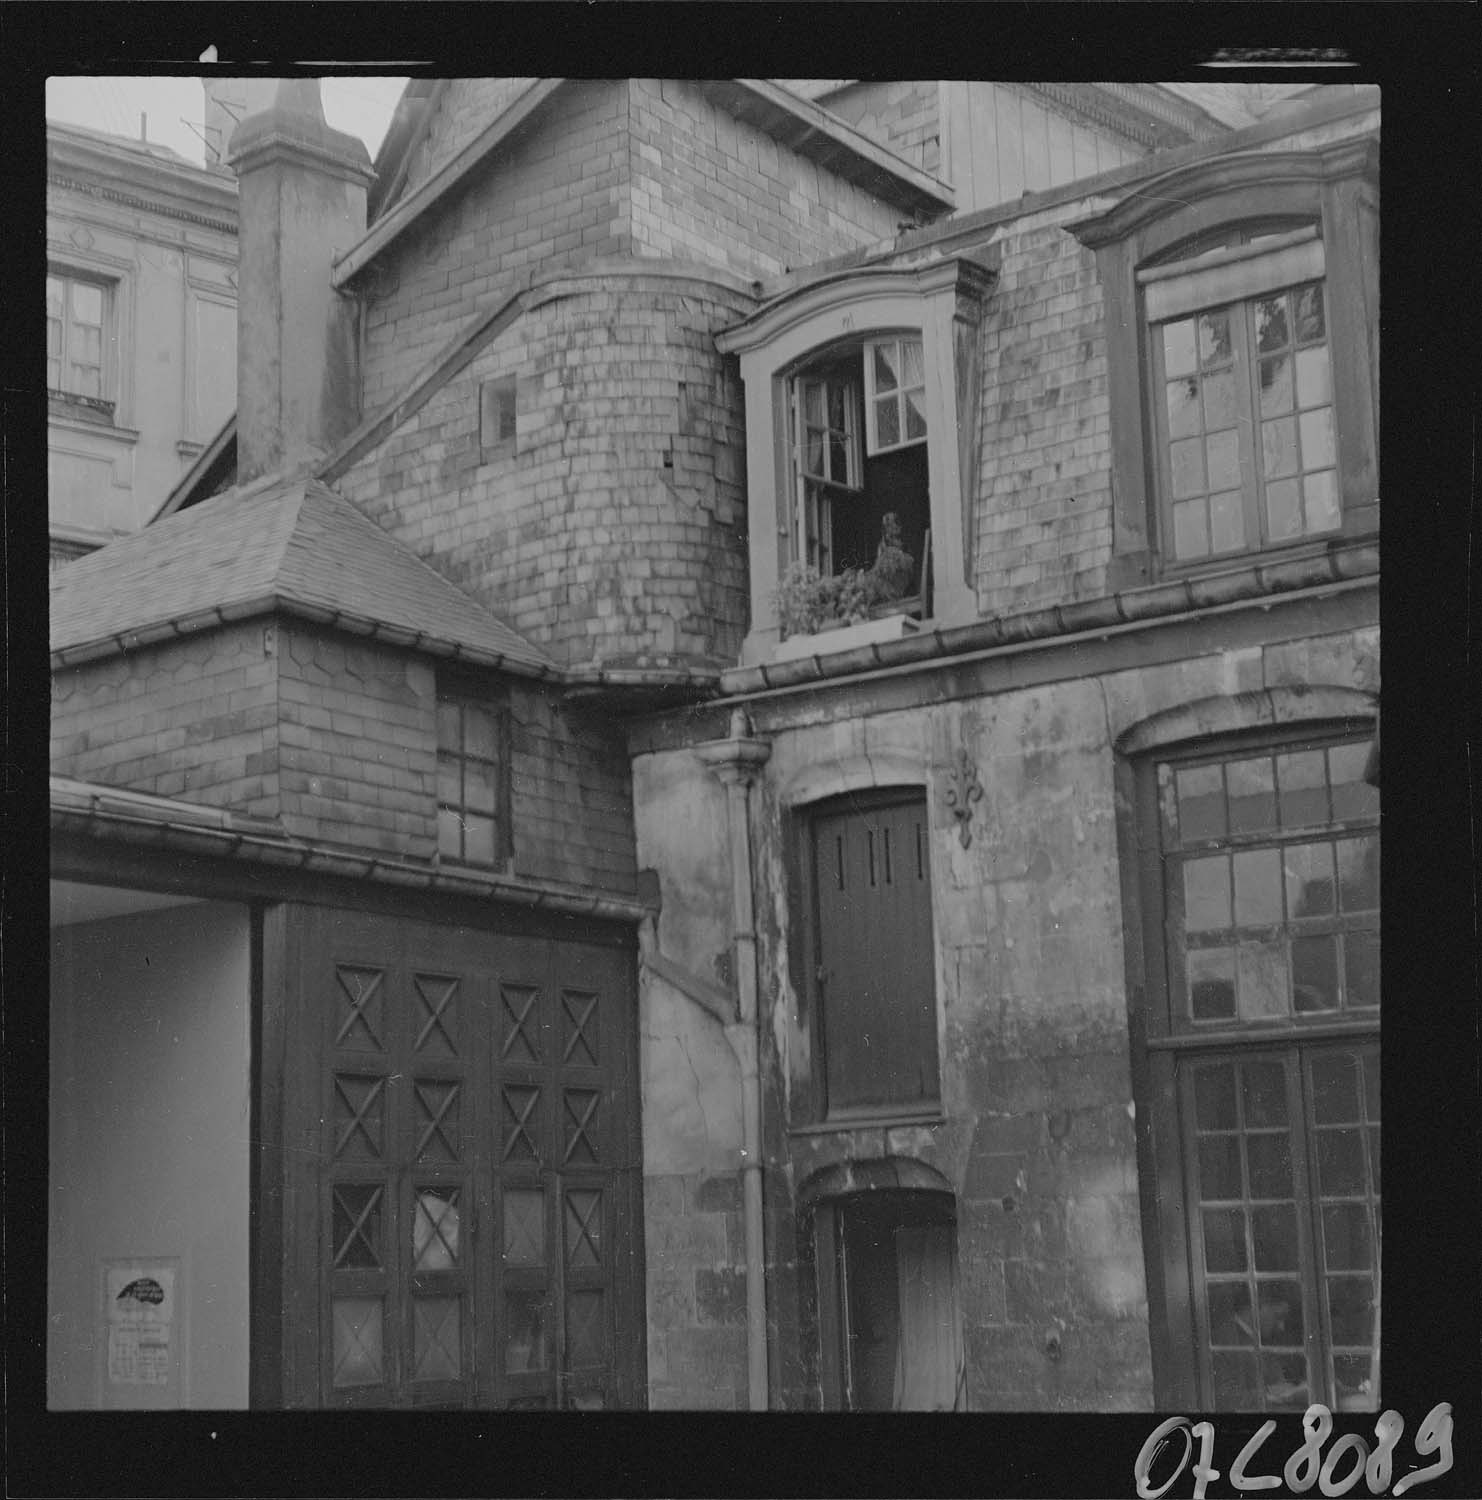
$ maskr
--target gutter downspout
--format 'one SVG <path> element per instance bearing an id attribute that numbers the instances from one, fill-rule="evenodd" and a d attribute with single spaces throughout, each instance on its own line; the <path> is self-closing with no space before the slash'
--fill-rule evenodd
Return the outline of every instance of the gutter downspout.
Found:
<path id="1" fill-rule="evenodd" d="M 695 747 L 697 755 L 727 788 L 732 879 L 734 969 L 739 1015 L 737 1023 L 724 1029 L 740 1065 L 743 1114 L 742 1164 L 747 1304 L 749 1406 L 753 1410 L 768 1410 L 768 1335 L 766 1309 L 763 1210 L 760 1051 L 758 974 L 749 829 L 749 789 L 772 752 L 769 743 L 752 737 L 750 721 L 742 708 L 732 712 L 729 738 Z"/>

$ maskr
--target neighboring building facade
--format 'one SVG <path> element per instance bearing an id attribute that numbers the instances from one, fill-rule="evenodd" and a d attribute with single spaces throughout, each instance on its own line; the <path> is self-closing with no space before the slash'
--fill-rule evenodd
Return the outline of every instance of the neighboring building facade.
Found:
<path id="1" fill-rule="evenodd" d="M 59 927 L 57 971 L 79 973 L 107 923 L 176 927 L 239 977 L 218 987 L 223 1036 L 249 1035 L 262 1061 L 244 1077 L 236 1040 L 211 1053 L 260 1146 L 246 1189 L 225 1186 L 211 1253 L 159 1218 L 86 1224 L 54 1194 L 54 1401 L 138 1399 L 111 1371 L 84 1281 L 123 1256 L 189 1259 L 179 1275 L 231 1280 L 238 1386 L 255 1404 L 1047 1409 L 1374 1407 L 1378 1398 L 1378 791 L 1366 776 L 1378 709 L 1377 92 L 1326 89 L 1233 132 L 1171 91 L 833 82 L 454 80 L 410 88 L 374 170 L 294 83 L 232 141 L 242 196 L 242 376 L 236 424 L 150 528 L 58 576 L 53 611 L 55 871 L 79 921 Z M 59 1049 L 103 1002 L 82 979 L 54 993 Z M 53 1123 L 79 1154 L 102 1150 L 82 1115 Z M 216 905 L 107 913 L 164 897 Z"/>
<path id="2" fill-rule="evenodd" d="M 49 121 L 47 129 L 47 355 L 50 554 L 53 567 L 143 526 L 233 409 L 236 367 L 236 190 L 232 177 L 193 166 L 167 148 Z"/>

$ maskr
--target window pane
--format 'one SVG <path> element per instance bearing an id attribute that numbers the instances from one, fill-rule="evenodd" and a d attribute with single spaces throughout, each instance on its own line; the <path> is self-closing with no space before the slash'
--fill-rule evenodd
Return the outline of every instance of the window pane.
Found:
<path id="1" fill-rule="evenodd" d="M 1192 1019 L 1197 1020 L 1232 1018 L 1235 1014 L 1234 967 L 1234 949 L 1226 948 L 1192 950 L 1187 956 L 1187 979 Z"/>
<path id="2" fill-rule="evenodd" d="M 544 1305 L 544 1292 L 520 1289 L 507 1291 L 505 1295 L 505 1369 L 508 1374 L 546 1370 L 549 1366 L 549 1346 Z"/>
<path id="3" fill-rule="evenodd" d="M 1325 337 L 1325 327 L 1322 286 L 1318 282 L 1296 289 L 1293 299 L 1296 311 L 1297 337 L 1302 343 Z"/>
<path id="4" fill-rule="evenodd" d="M 1239 850 L 1234 855 L 1235 919 L 1237 927 L 1255 927 L 1278 925 L 1282 919 L 1282 884 L 1280 855 L 1278 849 Z"/>
<path id="5" fill-rule="evenodd" d="M 1193 320 L 1189 319 L 1165 325 L 1163 329 L 1165 372 L 1170 376 L 1187 374 L 1195 369 L 1195 349 Z"/>
<path id="6" fill-rule="evenodd" d="M 848 443 L 843 435 L 831 433 L 828 446 L 829 467 L 827 477 L 838 483 L 851 483 L 853 477 L 850 472 Z"/>
<path id="7" fill-rule="evenodd" d="M 1286 829 L 1327 822 L 1327 803 L 1323 751 L 1317 750 L 1280 755 L 1276 758 L 1280 821 Z"/>
<path id="8" fill-rule="evenodd" d="M 544 1193 L 542 1188 L 505 1188 L 503 1194 L 503 1258 L 507 1264 L 522 1266 L 541 1266 L 545 1258 L 545 1230 Z"/>
<path id="9" fill-rule="evenodd" d="M 1234 426 L 1237 416 L 1234 369 L 1231 368 L 1206 376 L 1203 382 L 1204 426 L 1207 432 Z"/>
<path id="10" fill-rule="evenodd" d="M 1185 929 L 1190 932 L 1227 929 L 1231 924 L 1231 892 L 1228 858 L 1222 854 L 1216 857 L 1186 861 L 1184 868 Z"/>
<path id="11" fill-rule="evenodd" d="M 1262 422 L 1262 475 L 1269 480 L 1296 473 L 1298 466 L 1296 442 L 1296 423 L 1295 418 L 1287 417 Z"/>
<path id="12" fill-rule="evenodd" d="M 1267 526 L 1269 538 L 1273 542 L 1291 539 L 1302 534 L 1303 526 L 1297 481 L 1283 480 L 1267 486 Z"/>
<path id="13" fill-rule="evenodd" d="M 1255 1268 L 1259 1271 L 1293 1271 L 1299 1268 L 1294 1205 L 1288 1204 L 1253 1207 L 1251 1211 L 1251 1226 Z"/>
<path id="14" fill-rule="evenodd" d="M 896 364 L 896 346 L 892 343 L 874 344 L 874 380 L 876 390 L 882 392 L 896 390 L 898 383 Z"/>
<path id="15" fill-rule="evenodd" d="M 1344 935 L 1345 999 L 1348 1008 L 1374 1007 L 1380 1005 L 1380 937 L 1374 933 L 1352 932 Z"/>
<path id="16" fill-rule="evenodd" d="M 46 280 L 46 306 L 48 315 L 54 318 L 61 318 L 64 310 L 64 285 L 61 279 L 49 276 Z"/>
<path id="17" fill-rule="evenodd" d="M 464 705 L 464 750 L 466 754 L 492 759 L 496 753 L 495 726 L 493 716 L 485 709 L 471 705 Z"/>
<path id="18" fill-rule="evenodd" d="M 54 390 L 60 390 L 62 383 L 60 359 L 53 359 L 47 361 L 47 378 L 48 388 Z"/>
<path id="19" fill-rule="evenodd" d="M 72 286 L 72 305 L 73 317 L 77 322 L 94 325 L 102 325 L 102 293 L 99 287 L 87 283 L 75 282 Z"/>
<path id="20" fill-rule="evenodd" d="M 448 756 L 439 756 L 437 767 L 437 795 L 439 802 L 453 808 L 461 804 L 462 797 L 461 772 L 461 761 Z"/>
<path id="21" fill-rule="evenodd" d="M 1221 490 L 1237 487 L 1240 483 L 1238 444 L 1237 434 L 1231 430 L 1216 433 L 1206 439 L 1208 485 L 1211 490 Z"/>
<path id="22" fill-rule="evenodd" d="M 461 753 L 461 716 L 458 703 L 448 700 L 439 700 L 437 706 L 437 724 L 438 748 L 456 754 Z"/>
<path id="23" fill-rule="evenodd" d="M 1330 365 L 1328 351 L 1325 344 L 1302 350 L 1296 356 L 1298 404 L 1303 407 L 1314 407 L 1328 403 L 1331 398 Z"/>
<path id="24" fill-rule="evenodd" d="M 495 797 L 497 781 L 495 768 L 491 765 L 472 760 L 464 763 L 464 794 L 466 806 L 481 813 L 492 815 L 495 810 Z"/>
<path id="25" fill-rule="evenodd" d="M 1362 838 L 1338 841 L 1336 848 L 1341 908 L 1346 912 L 1376 910 L 1379 904 L 1379 842 L 1377 834 Z"/>
<path id="26" fill-rule="evenodd" d="M 1226 831 L 1224 787 L 1221 765 L 1215 764 L 1176 770 L 1176 787 L 1180 838 L 1186 843 L 1203 839 L 1224 837 Z"/>
<path id="27" fill-rule="evenodd" d="M 1242 1271 L 1247 1268 L 1247 1254 L 1244 1229 L 1244 1213 L 1239 1209 L 1206 1209 L 1203 1213 L 1206 1269 L 1211 1272 Z"/>
<path id="28" fill-rule="evenodd" d="M 100 377 L 98 369 L 78 368 L 74 367 L 70 383 L 77 394 L 92 397 L 101 397 Z"/>
<path id="29" fill-rule="evenodd" d="M 1231 491 L 1222 494 L 1211 496 L 1210 503 L 1212 549 L 1216 554 L 1237 550 L 1245 546 L 1243 497 L 1239 491 Z"/>
<path id="30" fill-rule="evenodd" d="M 1371 1283 L 1368 1277 L 1332 1276 L 1327 1279 L 1329 1308 L 1334 1344 L 1342 1346 L 1368 1346 L 1372 1338 L 1373 1308 Z"/>
<path id="31" fill-rule="evenodd" d="M 1332 407 L 1326 406 L 1300 415 L 1302 465 L 1306 469 L 1317 469 L 1330 467 L 1335 461 L 1335 452 Z"/>
<path id="32" fill-rule="evenodd" d="M 915 440 L 926 436 L 928 430 L 925 410 L 924 393 L 920 391 L 912 391 L 905 394 L 906 429 L 905 436 L 907 440 Z"/>
<path id="33" fill-rule="evenodd" d="M 1234 1135 L 1202 1137 L 1198 1144 L 1200 1196 L 1203 1201 L 1240 1200 L 1243 1194 L 1239 1150 L 1239 1137 Z"/>
<path id="34" fill-rule="evenodd" d="M 1221 1352 L 1212 1354 L 1213 1406 L 1221 1410 L 1246 1410 L 1259 1409 L 1260 1402 L 1256 1355 L 1252 1353 Z"/>
<path id="35" fill-rule="evenodd" d="M 1280 294 L 1274 297 L 1257 299 L 1255 305 L 1258 350 L 1264 353 L 1283 348 L 1290 342 L 1288 327 L 1285 296 Z"/>
<path id="36" fill-rule="evenodd" d="M 59 357 L 62 351 L 62 330 L 60 322 L 48 319 L 47 324 L 47 352 L 50 357 L 55 358 Z"/>
<path id="37" fill-rule="evenodd" d="M 1212 1282 L 1208 1288 L 1208 1301 L 1211 1344 L 1217 1346 L 1253 1346 L 1255 1342 L 1254 1323 L 1250 1305 L 1250 1291 L 1247 1282 Z"/>
<path id="38" fill-rule="evenodd" d="M 1166 383 L 1166 395 L 1170 438 L 1188 437 L 1200 433 L 1200 411 L 1198 382 L 1195 378 L 1185 377 Z"/>
<path id="39" fill-rule="evenodd" d="M 1266 1410 L 1302 1411 L 1308 1404 L 1308 1382 L 1305 1355 L 1296 1353 L 1265 1353 L 1261 1357 Z"/>
<path id="40" fill-rule="evenodd" d="M 438 815 L 438 846 L 440 853 L 451 858 L 458 859 L 462 857 L 462 818 L 456 810 L 440 809 Z"/>
<path id="41" fill-rule="evenodd" d="M 1197 439 L 1173 441 L 1170 445 L 1170 464 L 1174 498 L 1180 498 L 1202 494 L 1205 488 L 1203 474 L 1203 443 Z"/>
<path id="42" fill-rule="evenodd" d="M 1305 526 L 1309 534 L 1334 529 L 1341 525 L 1335 471 L 1330 469 L 1305 476 L 1303 480 Z"/>
<path id="43" fill-rule="evenodd" d="M 422 1297 L 414 1299 L 414 1361 L 413 1380 L 457 1380 L 461 1374 L 461 1298 L 454 1296 Z"/>
<path id="44" fill-rule="evenodd" d="M 1175 504 L 1173 510 L 1175 553 L 1181 559 L 1201 557 L 1207 555 L 1209 550 L 1206 503 L 1202 498 L 1193 501 Z"/>
<path id="45" fill-rule="evenodd" d="M 494 819 L 467 813 L 464 819 L 464 835 L 465 839 L 464 858 L 471 863 L 493 864 L 495 857 Z"/>
<path id="46" fill-rule="evenodd" d="M 1331 844 L 1319 843 L 1287 846 L 1284 853 L 1287 913 L 1291 919 L 1331 914 L 1336 908 Z"/>
<path id="47" fill-rule="evenodd" d="M 1318 1124 L 1335 1123 L 1355 1123 L 1360 1121 L 1357 1059 L 1351 1052 L 1321 1054 L 1311 1061 L 1314 1117 Z"/>
<path id="48" fill-rule="evenodd" d="M 381 1265 L 381 1244 L 383 1189 L 379 1184 L 341 1184 L 333 1187 L 332 1236 L 334 1249 L 333 1264 L 339 1268 L 374 1269 Z"/>
<path id="49" fill-rule="evenodd" d="M 1303 1305 L 1300 1284 L 1295 1281 L 1262 1281 L 1258 1286 L 1261 1341 L 1264 1348 L 1302 1348 L 1304 1341 L 1304 1326 Z"/>
<path id="50" fill-rule="evenodd" d="M 901 341 L 900 347 L 902 358 L 902 383 L 907 389 L 924 385 L 924 371 L 923 340 L 907 338 Z"/>
<path id="51" fill-rule="evenodd" d="M 455 1186 L 429 1186 L 420 1187 L 416 1192 L 413 1229 L 413 1269 L 417 1271 L 435 1271 L 452 1269 L 459 1264 L 459 1189 Z"/>
<path id="52" fill-rule="evenodd" d="M 1325 1129 L 1317 1131 L 1318 1169 L 1320 1192 L 1325 1197 L 1362 1197 L 1367 1188 L 1363 1133 L 1359 1126 L 1343 1129 Z"/>
<path id="53" fill-rule="evenodd" d="M 822 429 L 807 429 L 804 458 L 805 472 L 812 475 L 824 476 L 824 439 Z"/>
<path id="54" fill-rule="evenodd" d="M 333 1383 L 337 1388 L 379 1383 L 382 1379 L 382 1301 L 377 1298 L 334 1298 L 332 1304 L 333 1344 Z"/>
<path id="55" fill-rule="evenodd" d="M 1230 315 L 1226 308 L 1200 315 L 1198 321 L 1200 358 L 1201 368 L 1206 369 L 1226 363 L 1231 357 Z"/>
<path id="56" fill-rule="evenodd" d="M 837 433 L 843 431 L 846 425 L 846 387 L 841 381 L 825 382 L 828 427 Z"/>
<path id="57" fill-rule="evenodd" d="M 1260 396 L 1260 416 L 1265 417 L 1279 416 L 1291 411 L 1293 403 L 1293 386 L 1291 357 L 1286 353 L 1259 360 Z"/>
<path id="58" fill-rule="evenodd" d="M 803 389 L 804 418 L 807 425 L 821 428 L 824 424 L 824 408 L 823 387 L 821 383 L 814 381 L 805 381 Z"/>
<path id="59" fill-rule="evenodd" d="M 1328 755 L 1333 801 L 1333 813 L 1336 820 L 1379 815 L 1379 790 L 1363 780 L 1370 750 L 1367 740 L 1328 748 Z"/>
<path id="60" fill-rule="evenodd" d="M 1279 1061 L 1250 1061 L 1241 1067 L 1245 1123 L 1247 1128 L 1266 1128 L 1287 1125 L 1286 1070 Z"/>
<path id="61" fill-rule="evenodd" d="M 1233 1065 L 1224 1063 L 1196 1069 L 1194 1085 L 1196 1123 L 1200 1130 L 1235 1130 L 1238 1126 Z"/>
<path id="62" fill-rule="evenodd" d="M 1252 1198 L 1290 1199 L 1293 1192 L 1290 1136 L 1284 1131 L 1249 1135 L 1246 1140 L 1247 1156 L 1250 1175 L 1250 1191 Z"/>
<path id="63" fill-rule="evenodd" d="M 1330 1270 L 1368 1270 L 1373 1263 L 1369 1215 L 1366 1205 L 1344 1203 L 1324 1206 L 1322 1213 L 1325 1264 Z"/>
<path id="64" fill-rule="evenodd" d="M 1272 760 L 1268 754 L 1259 757 L 1233 761 L 1225 766 L 1229 792 L 1230 833 L 1253 832 L 1276 828 L 1276 811 Z"/>
<path id="65" fill-rule="evenodd" d="M 1335 941 L 1331 935 L 1295 938 L 1292 942 L 1292 960 L 1294 1007 L 1299 1013 L 1337 1008 L 1338 992 Z"/>
<path id="66" fill-rule="evenodd" d="M 901 441 L 898 404 L 894 396 L 875 402 L 877 429 L 877 441 L 880 446 L 885 447 L 897 444 Z"/>
<path id="67" fill-rule="evenodd" d="M 1242 942 L 1237 949 L 1237 964 L 1239 987 L 1239 1010 L 1242 1020 L 1254 1020 L 1274 1016 L 1285 1016 L 1289 1009 L 1289 983 L 1288 960 L 1285 941 L 1279 940 L 1272 942 Z"/>

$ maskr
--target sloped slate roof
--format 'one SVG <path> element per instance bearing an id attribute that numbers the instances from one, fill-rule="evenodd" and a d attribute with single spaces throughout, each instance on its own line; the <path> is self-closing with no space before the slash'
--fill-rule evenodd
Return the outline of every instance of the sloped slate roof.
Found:
<path id="1" fill-rule="evenodd" d="M 51 647 L 54 665 L 64 665 L 275 610 L 399 644 L 494 665 L 528 676 L 556 675 L 555 662 L 420 559 L 335 492 L 311 478 L 274 482 L 256 493 L 229 491 L 113 543 L 53 573 L 51 583 Z"/>

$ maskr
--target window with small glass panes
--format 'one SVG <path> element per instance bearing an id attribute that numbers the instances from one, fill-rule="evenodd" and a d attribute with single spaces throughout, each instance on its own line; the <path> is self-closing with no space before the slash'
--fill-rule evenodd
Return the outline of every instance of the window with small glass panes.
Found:
<path id="1" fill-rule="evenodd" d="M 463 863 L 489 866 L 502 863 L 510 851 L 508 798 L 509 792 L 508 710 L 502 698 L 483 692 L 440 684 L 437 705 L 437 758 L 438 848 L 442 858 Z"/>
<path id="2" fill-rule="evenodd" d="M 110 398 L 108 359 L 110 289 L 104 282 L 55 271 L 48 272 L 46 288 L 47 384 L 51 393 L 101 402 Z"/>
<path id="3" fill-rule="evenodd" d="M 1159 1191 L 1178 1192 L 1182 1211 L 1158 1214 L 1166 1311 L 1164 1392 L 1212 1410 L 1300 1411 L 1316 1400 L 1335 1410 L 1377 1410 L 1379 1262 L 1379 793 L 1365 780 L 1368 734 L 1257 740 L 1149 760 L 1139 771 L 1149 1076 Z"/>

